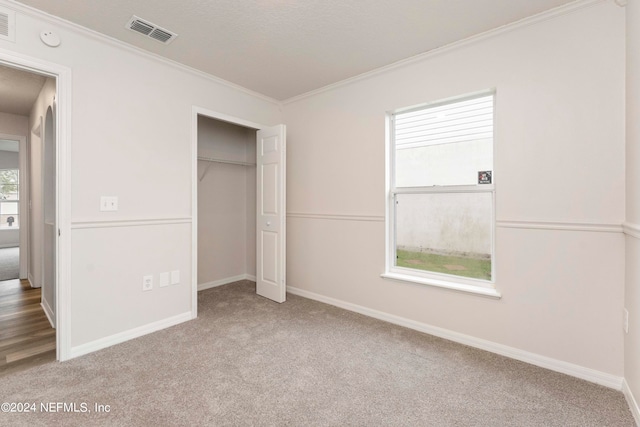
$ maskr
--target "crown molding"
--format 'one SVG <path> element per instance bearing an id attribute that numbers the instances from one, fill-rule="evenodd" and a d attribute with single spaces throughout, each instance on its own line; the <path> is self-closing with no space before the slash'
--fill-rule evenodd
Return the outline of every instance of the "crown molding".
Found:
<path id="1" fill-rule="evenodd" d="M 278 100 L 228 81 L 216 76 L 196 69 L 186 65 L 140 48 L 72 22 L 24 4 L 16 2 L 18 0 L 0 0 L 0 5 L 22 14 L 27 15 L 35 19 L 39 19 L 82 35 L 115 48 L 121 49 L 174 68 L 197 77 L 202 78 L 238 91 L 251 96 L 276 105 L 280 107 L 283 104 Z"/>
<path id="2" fill-rule="evenodd" d="M 522 28 L 540 23 L 584 9 L 609 0 L 577 0 L 575 1 L 540 13 L 469 37 L 449 44 L 393 63 L 340 81 L 302 94 L 283 100 L 281 105 L 286 105 L 366 79 L 400 68 L 414 64 L 443 54 L 470 45 Z"/>

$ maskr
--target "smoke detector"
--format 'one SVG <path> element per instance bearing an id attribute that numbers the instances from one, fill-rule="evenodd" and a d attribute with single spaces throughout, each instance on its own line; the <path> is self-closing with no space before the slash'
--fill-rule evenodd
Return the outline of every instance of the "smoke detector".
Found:
<path id="1" fill-rule="evenodd" d="M 133 15 L 124 27 L 130 30 L 141 34 L 164 44 L 169 44 L 179 35 L 166 29 L 160 27 L 150 22 Z"/>

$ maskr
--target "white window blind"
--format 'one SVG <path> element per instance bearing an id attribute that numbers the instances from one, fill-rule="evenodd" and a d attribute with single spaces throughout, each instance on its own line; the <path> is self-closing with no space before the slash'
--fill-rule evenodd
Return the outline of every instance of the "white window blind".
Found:
<path id="1" fill-rule="evenodd" d="M 421 147 L 433 145 L 493 138 L 493 95 L 463 101 L 396 114 L 395 119 L 395 146 L 397 150 Z"/>

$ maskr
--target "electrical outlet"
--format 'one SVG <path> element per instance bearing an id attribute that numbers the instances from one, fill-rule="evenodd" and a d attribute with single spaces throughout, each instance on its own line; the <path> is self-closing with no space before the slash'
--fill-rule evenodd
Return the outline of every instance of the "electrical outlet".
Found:
<path id="1" fill-rule="evenodd" d="M 170 273 L 168 272 L 162 272 L 164 273 L 160 273 L 159 286 L 160 287 L 164 287 L 169 286 L 170 282 L 169 281 Z"/>
<path id="2" fill-rule="evenodd" d="M 623 324 L 624 332 L 627 333 L 628 333 L 629 327 L 629 313 L 627 309 L 625 308 L 623 311 Z"/>
<path id="3" fill-rule="evenodd" d="M 142 289 L 144 291 L 151 291 L 153 288 L 153 275 L 145 275 L 147 276 L 143 276 L 143 280 Z"/>

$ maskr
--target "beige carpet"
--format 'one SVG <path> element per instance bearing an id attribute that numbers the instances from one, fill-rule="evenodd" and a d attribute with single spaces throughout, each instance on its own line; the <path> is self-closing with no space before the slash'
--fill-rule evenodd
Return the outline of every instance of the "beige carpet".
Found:
<path id="1" fill-rule="evenodd" d="M 635 425 L 622 393 L 577 379 L 362 316 L 290 294 L 286 303 L 278 305 L 255 295 L 254 283 L 243 282 L 200 292 L 199 319 L 67 362 L 50 364 L 0 378 L 0 402 L 36 402 L 37 412 L 25 414 L 0 414 L 0 424 L 15 426 L 57 425 L 74 426 L 102 425 L 115 426 L 523 426 L 631 426 Z M 110 405 L 109 413 L 42 413 L 40 402 L 75 404 L 80 411 L 84 402 L 92 412 L 95 404 Z"/>

